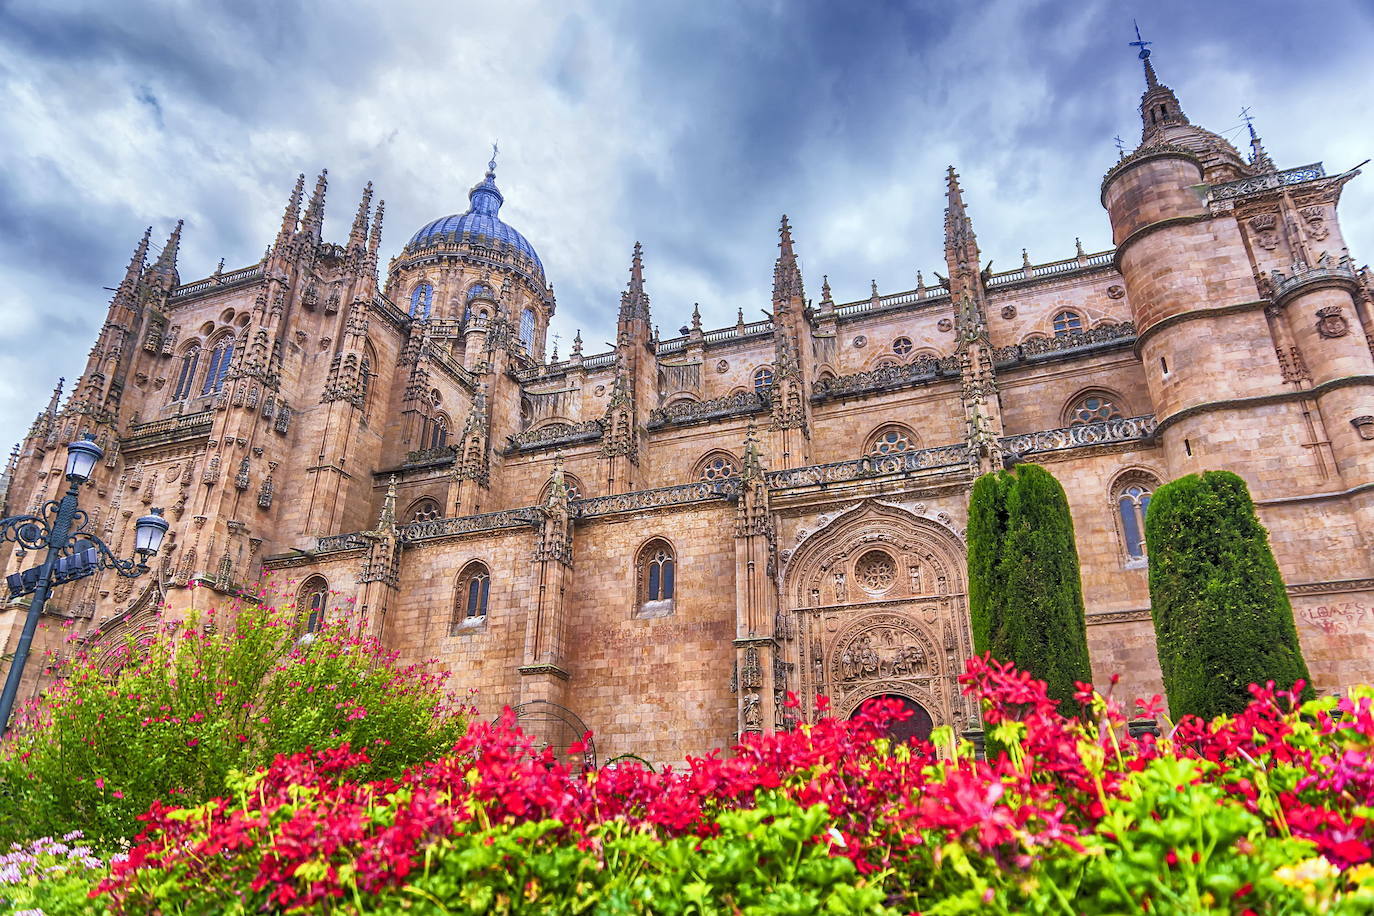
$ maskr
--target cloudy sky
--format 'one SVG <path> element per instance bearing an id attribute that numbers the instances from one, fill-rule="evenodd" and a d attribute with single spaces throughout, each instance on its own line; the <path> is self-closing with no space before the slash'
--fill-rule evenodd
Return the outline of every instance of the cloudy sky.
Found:
<path id="1" fill-rule="evenodd" d="M 176 217 L 187 220 L 179 267 L 184 281 L 255 262 L 272 238 L 296 173 L 330 169 L 327 236 L 341 241 L 367 179 L 387 201 L 384 254 L 394 255 L 420 224 L 462 209 L 497 139 L 504 218 L 534 243 L 557 290 L 561 352 L 580 326 L 590 354 L 609 340 L 633 242 L 642 240 L 655 317 L 669 337 L 699 300 L 707 325 L 732 324 L 738 307 L 752 320 L 768 305 L 779 214 L 791 216 L 810 296 L 828 272 L 838 301 L 867 297 L 870 278 L 886 293 L 912 288 L 916 269 L 942 269 L 943 168 L 958 165 L 985 256 L 1012 268 L 1026 246 L 1035 262 L 1071 256 L 1076 235 L 1090 252 L 1109 247 L 1109 227 L 1098 201 L 1100 177 L 1116 158 L 1114 136 L 1138 143 L 1141 72 L 1129 42 L 1133 16 L 1154 45 L 1156 67 L 1194 121 L 1239 141 L 1241 106 L 1250 106 L 1270 153 L 1283 168 L 1323 159 L 1333 173 L 1374 155 L 1374 81 L 1370 75 L 1374 1 L 1156 0 L 901 2 L 778 0 L 409 2 L 156 2 L 0 0 L 0 444 L 19 439 L 59 375 L 77 377 L 133 246 L 148 223 L 160 244 Z M 1374 174 L 1348 186 L 1342 221 L 1356 259 L 1374 260 Z"/>

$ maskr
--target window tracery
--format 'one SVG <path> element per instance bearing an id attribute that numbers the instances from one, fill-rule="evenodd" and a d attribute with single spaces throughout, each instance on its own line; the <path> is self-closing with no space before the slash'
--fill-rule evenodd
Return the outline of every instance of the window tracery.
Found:
<path id="1" fill-rule="evenodd" d="M 740 474 L 739 465 L 734 456 L 721 452 L 717 452 L 708 455 L 699 463 L 697 468 L 696 479 L 709 482 L 726 479 Z"/>
<path id="2" fill-rule="evenodd" d="M 1072 310 L 1064 310 L 1057 313 L 1053 319 L 1054 337 L 1063 337 L 1083 331 L 1083 320 L 1080 314 Z"/>
<path id="3" fill-rule="evenodd" d="M 871 436 L 865 454 L 876 457 L 912 451 L 918 447 L 918 443 L 915 433 L 903 426 L 896 424 L 890 424 L 880 428 L 876 433 Z"/>
<path id="4" fill-rule="evenodd" d="M 218 393 L 223 386 L 234 351 L 234 338 L 230 336 L 225 336 L 216 344 L 211 352 L 201 392 L 201 396 Z"/>
<path id="5" fill-rule="evenodd" d="M 895 338 L 892 344 L 892 348 L 893 352 L 900 356 L 905 356 L 910 354 L 914 348 L 912 340 L 908 337 L 904 336 L 900 336 Z"/>
<path id="6" fill-rule="evenodd" d="M 675 553 L 669 543 L 661 538 L 654 538 L 641 548 L 636 562 L 637 576 L 637 594 L 636 617 L 652 617 L 665 616 L 674 612 L 676 570 Z"/>
<path id="7" fill-rule="evenodd" d="M 437 414 L 426 421 L 426 426 L 422 439 L 422 449 L 428 449 L 440 448 L 447 445 L 448 427 L 448 419 L 442 414 Z"/>
<path id="8" fill-rule="evenodd" d="M 425 497 L 416 501 L 412 506 L 406 519 L 409 523 L 430 521 L 442 517 L 442 510 L 437 500 L 429 497 Z"/>
<path id="9" fill-rule="evenodd" d="M 193 346 L 184 353 L 182 364 L 172 396 L 172 401 L 180 401 L 190 396 L 200 357 L 201 351 L 199 346 Z"/>
<path id="10" fill-rule="evenodd" d="M 316 575 L 308 578 L 302 585 L 298 594 L 297 605 L 298 612 L 302 619 L 301 626 L 302 635 L 316 633 L 324 626 L 325 612 L 328 601 L 329 585 L 324 577 Z"/>
<path id="11" fill-rule="evenodd" d="M 761 392 L 771 387 L 774 381 L 774 373 L 771 367 L 765 366 L 759 368 L 753 373 L 752 380 L 755 391 Z"/>
<path id="12" fill-rule="evenodd" d="M 1123 419 L 1125 414 L 1117 402 L 1117 396 L 1105 391 L 1091 391 L 1081 395 L 1072 402 L 1065 414 L 1065 425 L 1069 427 L 1116 419 Z"/>
<path id="13" fill-rule="evenodd" d="M 460 571 L 456 585 L 451 630 L 455 632 L 465 626 L 472 626 L 484 620 L 488 612 L 488 603 L 491 577 L 488 567 L 479 560 L 472 560 Z"/>
<path id="14" fill-rule="evenodd" d="M 410 318 L 427 319 L 430 315 L 433 293 L 433 285 L 428 282 L 421 282 L 416 285 L 412 292 L 409 310 Z"/>
<path id="15" fill-rule="evenodd" d="M 1118 477 L 1112 486 L 1111 496 L 1116 514 L 1116 519 L 1127 566 L 1132 567 L 1145 565 L 1147 554 L 1145 535 L 1145 519 L 1151 497 L 1159 485 L 1158 479 L 1145 471 L 1130 471 Z"/>

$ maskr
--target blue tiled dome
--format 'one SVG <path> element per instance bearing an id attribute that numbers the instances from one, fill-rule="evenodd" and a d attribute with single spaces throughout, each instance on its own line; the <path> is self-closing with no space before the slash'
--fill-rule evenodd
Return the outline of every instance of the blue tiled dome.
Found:
<path id="1" fill-rule="evenodd" d="M 530 257 L 539 273 L 543 275 L 543 267 L 537 252 L 523 235 L 500 219 L 498 215 L 504 199 L 495 182 L 493 161 L 482 181 L 469 192 L 470 208 L 464 213 L 447 216 L 428 223 L 415 233 L 405 247 L 407 251 L 428 243 L 432 238 L 452 234 L 458 237 L 467 232 L 496 242 L 503 242 Z"/>

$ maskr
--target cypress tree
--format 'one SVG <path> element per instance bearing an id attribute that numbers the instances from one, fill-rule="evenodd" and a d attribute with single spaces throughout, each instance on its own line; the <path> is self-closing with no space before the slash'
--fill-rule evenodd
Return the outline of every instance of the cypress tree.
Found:
<path id="1" fill-rule="evenodd" d="M 1048 471 L 1038 465 L 1022 464 L 1011 470 L 983 476 L 976 482 L 971 497 L 968 528 L 970 613 L 976 651 L 1013 664 L 1046 682 L 1049 696 L 1059 701 L 1063 709 L 1072 710 L 1076 681 L 1091 681 L 1081 584 L 1073 526 L 1064 489 Z"/>
<path id="2" fill-rule="evenodd" d="M 1205 718 L 1240 712 L 1250 701 L 1248 685 L 1273 680 L 1278 687 L 1289 688 L 1299 679 L 1309 682 L 1304 697 L 1314 696 L 1298 639 L 1292 609 L 1263 525 L 1259 522 L 1245 482 L 1233 472 L 1213 471 L 1185 476 L 1158 489 L 1146 513 L 1146 540 L 1149 559 L 1149 587 L 1160 662 L 1171 714 L 1176 718 L 1189 713 Z"/>

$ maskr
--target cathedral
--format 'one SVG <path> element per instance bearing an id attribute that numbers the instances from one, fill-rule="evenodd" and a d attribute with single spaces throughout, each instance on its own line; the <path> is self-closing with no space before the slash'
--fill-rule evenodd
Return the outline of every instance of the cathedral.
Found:
<path id="1" fill-rule="evenodd" d="M 842 717 L 873 696 L 899 697 L 913 713 L 911 730 L 978 724 L 955 680 L 971 651 L 964 525 L 975 477 L 1019 460 L 1043 464 L 1065 485 L 1076 528 L 1095 678 L 1125 699 L 1162 692 L 1149 607 L 1143 516 L 1155 487 L 1190 472 L 1229 468 L 1247 479 L 1286 581 L 1307 661 L 1320 692 L 1374 679 L 1374 275 L 1355 266 L 1343 242 L 1336 206 L 1355 170 L 1329 175 L 1320 163 L 1280 169 L 1252 131 L 1247 153 L 1192 122 L 1145 52 L 1141 142 L 1107 169 L 1100 189 L 1115 248 L 993 273 L 983 262 L 958 173 L 947 172 L 944 264 L 910 289 L 836 303 L 824 278 L 803 280 L 804 229 L 782 218 L 767 318 L 705 329 L 698 315 L 653 315 L 652 253 L 634 246 L 611 351 L 549 352 L 554 290 L 534 245 L 504 220 L 495 162 L 468 194 L 467 210 L 420 226 L 379 274 L 384 206 L 365 188 L 346 240 L 321 237 L 328 176 L 297 181 L 263 260 L 184 283 L 177 264 L 180 223 L 155 258 L 138 243 L 79 381 L 40 412 L 7 470 L 5 515 L 27 512 L 62 492 L 65 443 L 89 432 L 105 453 L 81 500 L 96 533 L 127 554 L 133 517 L 162 506 L 172 527 L 152 574 L 132 581 L 105 573 L 57 588 L 21 696 L 46 684 L 72 629 L 91 652 L 157 622 L 254 594 L 265 577 L 300 607 L 303 630 L 348 613 L 405 659 L 437 659 L 486 717 L 508 706 L 555 745 L 592 730 L 599 762 L 633 754 L 658 766 L 730 746 L 742 735 L 789 727 L 823 694 Z M 0 614 L 0 644 L 12 652 L 25 610 L 14 602 Z M 7 554 L 4 574 L 32 564 Z"/>

